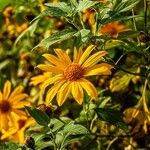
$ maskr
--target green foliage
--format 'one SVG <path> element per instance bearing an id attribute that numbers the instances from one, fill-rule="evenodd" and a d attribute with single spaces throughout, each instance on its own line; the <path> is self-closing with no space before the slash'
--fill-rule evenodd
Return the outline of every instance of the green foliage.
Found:
<path id="1" fill-rule="evenodd" d="M 1 141 L 0 146 L 0 150 L 29 150 L 33 149 L 37 150 L 52 149 L 56 150 L 77 149 L 88 149 L 93 150 L 98 149 L 102 150 L 117 149 L 127 149 L 131 147 L 134 149 L 149 149 L 148 128 L 150 124 L 149 112 L 150 96 L 149 92 L 150 84 L 150 45 L 150 8 L 149 1 L 131 0 L 108 0 L 107 2 L 95 0 L 64 0 L 54 3 L 50 0 L 45 1 L 41 0 L 14 0 L 0 0 L 0 31 L 0 86 L 2 90 L 6 80 L 10 80 L 15 88 L 16 85 L 23 85 L 29 97 L 35 107 L 28 107 L 24 108 L 37 123 L 37 125 L 28 129 L 25 135 L 33 138 L 35 142 L 34 147 L 28 147 L 26 143 L 20 145 L 10 142 Z M 43 62 L 41 55 L 46 48 L 47 53 L 53 54 L 53 48 L 59 48 L 65 50 L 67 54 L 73 57 L 73 50 L 75 46 L 78 50 L 81 46 L 85 50 L 84 48 L 92 44 L 96 47 L 89 56 L 104 49 L 108 54 L 98 63 L 107 63 L 113 66 L 111 75 L 104 75 L 93 77 L 87 77 L 95 87 L 98 92 L 98 97 L 94 102 L 84 91 L 84 101 L 82 107 L 72 101 L 73 98 L 71 94 L 65 104 L 61 107 L 57 107 L 55 102 L 52 102 L 50 106 L 45 106 L 43 110 L 34 108 L 45 102 L 45 95 L 41 95 L 40 90 L 40 83 L 36 86 L 30 85 L 31 77 L 42 73 L 35 66 Z M 119 22 L 121 26 L 111 27 L 107 27 L 108 33 L 102 33 L 101 30 L 106 24 L 114 22 Z M 131 115 L 125 115 L 127 109 L 131 110 Z M 49 114 L 47 107 L 54 108 Z M 120 31 L 123 27 L 128 30 Z M 47 92 L 51 85 L 44 90 Z M 145 114 L 140 117 L 140 113 Z M 48 79 L 44 76 L 44 80 Z M 4 139 L 7 141 L 10 139 Z"/>
<path id="2" fill-rule="evenodd" d="M 44 126 L 48 126 L 48 124 L 50 120 L 49 116 L 44 112 L 42 112 L 42 111 L 35 108 L 27 107 L 25 107 L 29 114 L 35 119 L 38 124 Z"/>
<path id="3" fill-rule="evenodd" d="M 74 36 L 75 32 L 74 30 L 69 30 L 68 29 L 58 32 L 55 33 L 49 37 L 43 40 L 35 47 L 34 48 L 34 49 L 39 46 L 43 46 L 47 48 L 48 50 L 49 46 L 50 46 L 55 43 L 58 42 L 59 42 L 72 38 Z"/>
<path id="4" fill-rule="evenodd" d="M 123 119 L 122 115 L 123 116 L 121 112 L 113 109 L 107 108 L 97 108 L 96 111 L 99 118 L 100 119 L 104 121 L 110 122 L 111 123 L 122 129 L 126 131 L 129 131 L 127 126 L 124 122 Z"/>
<path id="5" fill-rule="evenodd" d="M 4 143 L 0 143 L 0 149 L 3 150 L 17 150 L 19 148 L 18 144 L 10 142 L 6 142 Z"/>

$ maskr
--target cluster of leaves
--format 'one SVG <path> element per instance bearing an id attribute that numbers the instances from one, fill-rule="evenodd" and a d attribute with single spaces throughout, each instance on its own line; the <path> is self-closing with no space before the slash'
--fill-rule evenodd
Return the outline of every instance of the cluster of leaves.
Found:
<path id="1" fill-rule="evenodd" d="M 35 96 L 39 89 L 33 87 L 29 87 L 29 83 L 30 77 L 37 73 L 37 69 L 33 72 L 35 65 L 41 62 L 40 54 L 46 51 L 53 53 L 53 48 L 59 47 L 65 49 L 70 49 L 72 53 L 73 47 L 79 47 L 82 45 L 93 44 L 97 46 L 97 50 L 102 49 L 107 50 L 109 54 L 104 60 L 113 65 L 115 69 L 110 77 L 101 76 L 92 79 L 99 92 L 99 97 L 96 102 L 91 102 L 87 96 L 85 96 L 83 108 L 74 104 L 68 102 L 65 106 L 56 110 L 52 110 L 48 113 L 35 107 L 34 108 L 26 107 L 27 112 L 35 119 L 38 125 L 28 130 L 28 134 L 31 138 L 22 145 L 7 142 L 0 144 L 0 149 L 9 149 L 13 150 L 30 149 L 36 150 L 53 149 L 58 149 L 62 150 L 69 149 L 87 149 L 91 150 L 100 149 L 105 149 L 109 150 L 112 147 L 116 149 L 131 146 L 131 150 L 135 147 L 149 148 L 147 140 L 150 122 L 149 118 L 150 112 L 148 112 L 150 95 L 149 92 L 149 84 L 150 40 L 150 23 L 147 17 L 150 17 L 149 4 L 146 0 L 143 1 L 139 0 L 109 0 L 107 6 L 103 1 L 81 0 L 71 0 L 54 3 L 45 3 L 43 6 L 43 1 L 29 0 L 27 3 L 23 0 L 14 3 L 10 0 L 3 0 L 0 3 L 0 10 L 9 4 L 16 8 L 12 15 L 15 19 L 16 23 L 20 23 L 28 22 L 28 27 L 24 31 L 12 37 L 9 32 L 5 37 L 5 30 L 4 26 L 0 26 L 2 30 L 0 34 L 1 41 L 4 42 L 0 46 L 0 84 L 1 88 L 6 79 L 10 79 L 15 86 L 20 83 L 25 86 L 36 107 L 39 96 Z M 117 38 L 113 38 L 107 35 L 100 35 L 99 30 L 102 26 L 113 21 L 119 21 L 125 23 L 129 26 L 130 30 L 120 33 Z M 95 10 L 95 25 L 93 30 L 88 23 L 83 22 L 83 11 L 89 8 Z M 142 120 L 139 120 L 135 114 L 140 112 L 144 113 Z M 131 111 L 129 118 L 124 112 L 128 112 L 129 107 Z M 145 139 L 144 143 L 138 142 L 143 138 Z M 133 143 L 129 143 L 132 139 Z M 28 20 L 29 17 L 33 18 Z M 31 54 L 31 48 L 33 52 Z M 136 113 L 133 111 L 136 109 Z"/>

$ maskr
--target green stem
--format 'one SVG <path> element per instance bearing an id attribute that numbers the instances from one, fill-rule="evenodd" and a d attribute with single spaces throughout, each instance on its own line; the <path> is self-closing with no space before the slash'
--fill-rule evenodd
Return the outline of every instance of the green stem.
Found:
<path id="1" fill-rule="evenodd" d="M 87 104 L 84 102 L 83 103 L 83 108 L 86 118 L 88 130 L 90 127 L 88 116 L 88 112 L 89 104 Z M 86 106 L 88 105 L 88 107 Z"/>
<path id="2" fill-rule="evenodd" d="M 85 27 L 82 17 L 80 12 L 79 15 L 79 16 L 81 24 L 83 29 L 85 29 Z"/>
<path id="3" fill-rule="evenodd" d="M 132 13 L 133 19 L 134 30 L 137 31 L 136 22 L 135 17 L 134 19 L 135 14 L 134 13 L 134 9 L 132 9 Z M 137 35 L 137 40 L 139 44 L 140 42 L 139 37 Z"/>
<path id="4" fill-rule="evenodd" d="M 147 24 L 147 0 L 144 0 L 144 27 L 146 30 Z"/>

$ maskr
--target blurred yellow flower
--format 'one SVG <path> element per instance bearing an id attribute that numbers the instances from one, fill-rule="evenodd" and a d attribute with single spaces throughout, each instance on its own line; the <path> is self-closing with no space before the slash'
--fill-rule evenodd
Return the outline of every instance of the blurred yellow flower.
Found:
<path id="1" fill-rule="evenodd" d="M 104 25 L 100 28 L 100 34 L 104 35 L 108 35 L 114 38 L 117 38 L 119 33 L 130 30 L 126 28 L 126 26 L 117 21 L 113 21 L 115 22 L 111 22 Z"/>
<path id="2" fill-rule="evenodd" d="M 36 122 L 35 121 L 33 118 L 30 118 L 26 116 L 23 116 L 23 117 L 17 120 L 16 118 L 16 121 L 14 123 L 8 130 L 4 131 L 3 135 L 1 137 L 2 140 L 7 139 L 8 139 L 17 143 L 24 143 L 25 139 L 25 133 L 26 129 L 34 125 L 35 125 Z"/>
<path id="3" fill-rule="evenodd" d="M 96 13 L 94 9 L 88 8 L 89 9 L 85 9 L 83 12 L 83 22 L 87 22 L 88 20 L 88 22 L 92 29 L 95 24 L 95 15 Z"/>
<path id="4" fill-rule="evenodd" d="M 42 93 L 44 92 L 47 87 L 53 84 L 55 84 L 47 91 L 46 102 L 47 104 L 51 102 L 55 95 L 57 95 L 57 101 L 59 106 L 63 104 L 66 100 L 69 94 L 72 93 L 72 95 L 76 101 L 80 104 L 82 104 L 84 95 L 83 92 L 83 88 L 92 99 L 96 99 L 97 97 L 97 91 L 93 84 L 85 78 L 86 76 L 99 75 L 107 75 L 111 74 L 111 70 L 112 66 L 108 64 L 105 63 L 97 64 L 101 59 L 101 58 L 107 54 L 107 52 L 105 51 L 100 51 L 95 53 L 90 56 L 89 56 L 92 52 L 95 47 L 95 46 L 91 45 L 83 52 L 81 48 L 80 48 L 78 52 L 76 48 L 74 50 L 73 62 L 70 58 L 63 50 L 59 49 L 55 49 L 55 53 L 57 54 L 57 57 L 51 54 L 44 54 L 43 56 L 48 60 L 48 64 L 41 64 L 37 66 L 40 69 L 44 71 L 53 73 L 53 74 L 52 78 L 50 75 L 49 79 L 44 82 L 41 87 Z"/>
<path id="5" fill-rule="evenodd" d="M 6 81 L 4 87 L 3 92 L 0 91 L 0 131 L 5 130 L 7 130 L 9 127 L 9 125 L 13 124 L 14 120 L 16 120 L 16 117 L 20 118 L 24 115 L 24 111 L 20 109 L 24 108 L 24 106 L 29 106 L 31 102 L 25 101 L 25 97 L 26 99 L 28 95 L 24 93 L 23 92 L 23 87 L 21 86 L 16 87 L 11 94 L 11 85 L 10 81 Z"/>

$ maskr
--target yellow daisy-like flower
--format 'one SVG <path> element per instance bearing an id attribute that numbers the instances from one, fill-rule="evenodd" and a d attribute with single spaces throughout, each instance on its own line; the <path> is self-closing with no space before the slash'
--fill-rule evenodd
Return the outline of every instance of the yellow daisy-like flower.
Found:
<path id="1" fill-rule="evenodd" d="M 83 20 L 84 22 L 88 21 L 88 22 L 92 28 L 94 24 L 95 26 L 95 15 L 96 13 L 94 9 L 88 8 L 89 9 L 85 9 L 83 12 Z"/>
<path id="2" fill-rule="evenodd" d="M 22 117 L 23 114 L 24 116 L 24 111 L 20 109 L 24 108 L 24 106 L 29 106 L 30 104 L 30 102 L 26 101 L 24 101 L 25 97 L 26 99 L 28 95 L 24 93 L 23 92 L 23 87 L 21 86 L 16 87 L 11 94 L 11 85 L 10 81 L 6 81 L 4 87 L 3 92 L 0 91 L 0 130 L 6 130 L 8 129 L 10 124 L 17 118 L 15 117 Z"/>
<path id="3" fill-rule="evenodd" d="M 115 22 L 111 22 L 102 26 L 100 30 L 100 33 L 103 35 L 108 35 L 114 38 L 117 38 L 119 33 L 130 30 L 126 28 L 126 26 L 117 21 L 113 21 Z"/>
<path id="4" fill-rule="evenodd" d="M 94 9 L 90 8 L 88 8 L 84 10 L 83 13 L 83 22 L 88 22 L 90 27 L 92 31 L 92 33 L 96 32 L 94 31 L 96 26 L 96 22 L 95 17 L 96 13 Z"/>
<path id="5" fill-rule="evenodd" d="M 5 139 L 13 141 L 17 143 L 24 143 L 25 139 L 25 133 L 26 129 L 34 125 L 36 124 L 34 123 L 36 123 L 34 119 L 30 117 L 30 118 L 26 116 L 21 117 L 23 118 L 17 119 L 16 120 L 12 126 L 6 131 L 5 130 L 2 136 L 1 135 L 1 140 L 7 140 Z"/>
<path id="6" fill-rule="evenodd" d="M 63 50 L 59 49 L 55 49 L 55 53 L 57 54 L 57 57 L 51 54 L 44 54 L 43 56 L 48 60 L 48 64 L 41 64 L 37 66 L 40 69 L 47 72 L 51 72 L 55 74 L 43 83 L 41 87 L 43 93 L 45 89 L 46 88 L 51 85 L 54 84 L 47 92 L 46 101 L 47 104 L 51 102 L 55 95 L 57 95 L 57 101 L 59 106 L 63 104 L 66 100 L 69 94 L 72 93 L 72 95 L 76 101 L 80 104 L 82 104 L 83 100 L 84 93 L 83 88 L 92 99 L 96 99 L 97 97 L 97 91 L 93 84 L 85 78 L 86 76 L 99 75 L 107 75 L 111 74 L 111 70 L 112 66 L 108 64 L 104 63 L 98 64 L 97 63 L 101 60 L 102 56 L 105 56 L 107 52 L 105 51 L 100 51 L 95 53 L 90 56 L 89 56 L 92 52 L 95 47 L 95 46 L 91 45 L 83 52 L 80 48 L 78 52 L 76 48 L 74 50 L 74 54 L 73 61 L 71 61 L 70 57 Z"/>

